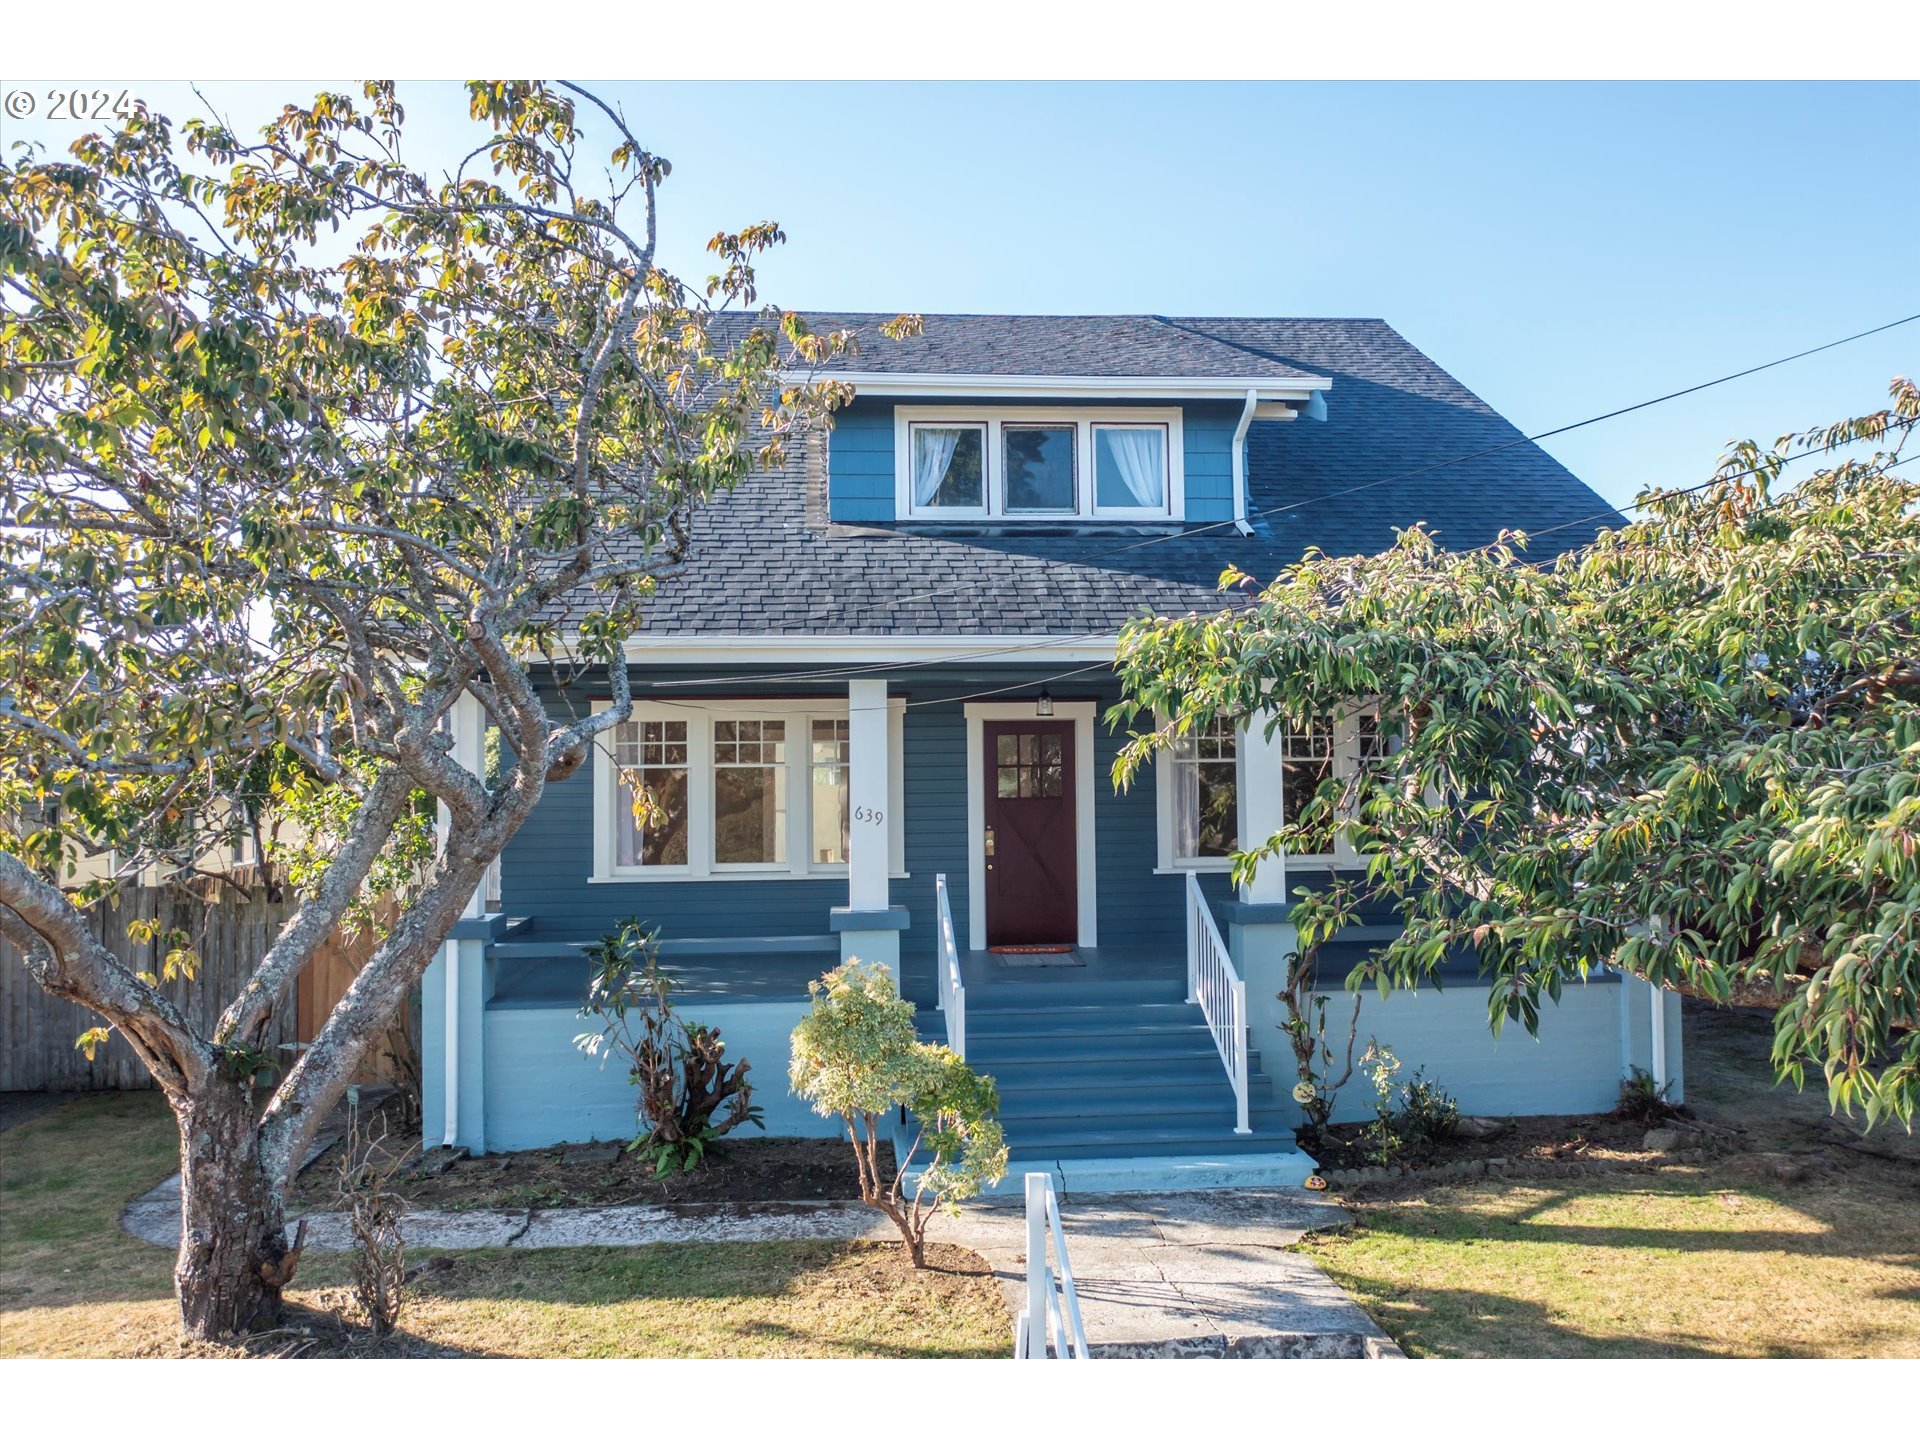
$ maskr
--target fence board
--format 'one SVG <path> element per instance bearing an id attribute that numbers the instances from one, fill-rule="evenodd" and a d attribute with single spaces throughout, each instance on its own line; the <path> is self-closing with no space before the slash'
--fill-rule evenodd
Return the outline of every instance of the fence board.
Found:
<path id="1" fill-rule="evenodd" d="M 94 936 L 130 969 L 161 973 L 169 928 L 187 931 L 200 958 L 196 978 L 164 981 L 160 988 L 179 1006 L 198 1032 L 204 1035 L 249 978 L 295 903 L 267 901 L 259 888 L 249 897 L 222 885 L 210 894 L 185 894 L 163 887 L 131 887 L 90 912 Z M 117 1032 L 90 1059 L 74 1045 L 80 1034 L 103 1022 L 84 1008 L 46 994 L 32 978 L 17 950 L 0 939 L 0 1090 L 74 1091 L 153 1088 L 152 1075 Z M 297 995 L 275 1018 L 268 1042 L 276 1046 L 311 1040 L 370 952 L 373 935 L 364 931 L 350 938 L 337 934 L 328 940 L 300 982 Z M 162 933 L 152 942 L 132 942 L 127 935 L 129 921 L 158 918 Z M 388 1067 L 376 1062 L 366 1079 L 379 1078 Z"/>

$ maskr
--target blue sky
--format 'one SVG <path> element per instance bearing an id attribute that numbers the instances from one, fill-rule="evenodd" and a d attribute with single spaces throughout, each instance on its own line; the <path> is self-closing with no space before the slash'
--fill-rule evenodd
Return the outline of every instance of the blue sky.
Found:
<path id="1" fill-rule="evenodd" d="M 703 240 L 721 226 L 778 219 L 790 243 L 762 268 L 767 298 L 799 308 L 1382 316 L 1526 431 L 1544 430 L 1920 311 L 1920 198 L 1900 141 L 1920 127 L 1920 86 L 1891 84 L 909 83 L 644 83 L 596 86 L 622 103 L 641 138 L 676 166 L 662 197 L 666 260 L 704 275 Z M 1876 406 L 1893 374 L 1920 375 L 1920 321 L 1885 335 L 1546 443 L 1611 501 L 1625 501 L 1646 483 L 1695 483 L 1731 436 L 1772 437 Z M 466 135 L 462 98 L 451 85 L 403 86 L 427 160 L 450 157 Z M 207 86 L 234 120 L 248 123 L 306 85 Z M 135 87 L 176 118 L 194 103 L 180 85 Z M 29 123 L 5 134 L 55 139 L 72 129 Z"/>

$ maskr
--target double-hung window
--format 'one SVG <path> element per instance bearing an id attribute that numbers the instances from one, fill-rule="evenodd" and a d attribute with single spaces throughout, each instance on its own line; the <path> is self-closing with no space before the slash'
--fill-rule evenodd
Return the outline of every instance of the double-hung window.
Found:
<path id="1" fill-rule="evenodd" d="M 595 840 L 593 878 L 598 880 L 691 879 L 846 875 L 850 852 L 850 725 L 845 701 L 753 699 L 707 705 L 635 701 L 633 718 L 617 727 L 597 756 L 594 773 Z M 888 713 L 888 765 L 891 784 L 890 870 L 904 872 L 903 701 L 895 700 Z"/>
<path id="2" fill-rule="evenodd" d="M 716 719 L 713 728 L 714 858 L 715 866 L 784 866 L 787 858 L 788 786 L 786 755 L 786 721 L 782 719 Z"/>
<path id="3" fill-rule="evenodd" d="M 1159 763 L 1162 819 L 1161 864 L 1178 869 L 1224 869 L 1242 841 L 1238 807 L 1245 785 L 1253 783 L 1244 766 L 1244 734 L 1235 720 L 1220 718 L 1178 739 Z M 1345 779 L 1375 767 L 1385 758 L 1390 737 L 1371 710 L 1347 718 L 1290 724 L 1277 731 L 1282 811 L 1287 824 L 1299 823 L 1323 782 L 1330 777 Z M 1297 858 L 1356 859 L 1344 838 L 1323 835 L 1291 850 Z M 1249 845 L 1265 839 L 1264 835 L 1244 837 Z"/>
<path id="4" fill-rule="evenodd" d="M 896 412 L 898 513 L 904 517 L 933 520 L 1178 519 L 1183 513 L 1182 425 L 1178 409 L 939 409 L 901 406 Z"/>
<path id="5" fill-rule="evenodd" d="M 1239 845 L 1238 797 L 1239 793 L 1238 737 L 1234 720 L 1221 717 L 1177 740 L 1171 753 L 1173 818 L 1172 859 L 1177 866 L 1202 866 L 1211 861 L 1223 862 Z"/>

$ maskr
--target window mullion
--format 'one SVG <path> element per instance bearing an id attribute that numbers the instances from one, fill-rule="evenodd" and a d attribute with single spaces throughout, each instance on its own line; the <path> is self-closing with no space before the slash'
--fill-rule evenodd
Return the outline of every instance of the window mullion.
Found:
<path id="1" fill-rule="evenodd" d="M 1003 494 L 1004 474 L 1002 447 L 1001 420 L 990 417 L 987 422 L 986 453 L 983 457 L 984 483 L 986 511 L 989 516 L 1004 515 L 1004 499 Z"/>
<path id="2" fill-rule="evenodd" d="M 695 712 L 688 726 L 689 790 L 689 865 L 694 874 L 707 875 L 713 872 L 716 823 L 715 812 L 716 804 L 713 732 L 714 712 Z"/>

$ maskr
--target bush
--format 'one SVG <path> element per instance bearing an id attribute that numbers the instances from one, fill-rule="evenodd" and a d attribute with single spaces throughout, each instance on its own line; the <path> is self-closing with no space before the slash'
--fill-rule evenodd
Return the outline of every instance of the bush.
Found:
<path id="1" fill-rule="evenodd" d="M 915 1006 L 899 997 L 888 971 L 852 960 L 809 985 L 813 1007 L 792 1032 L 791 1087 L 821 1115 L 841 1118 L 855 1153 L 863 1201 L 887 1214 L 899 1228 L 914 1267 L 925 1267 L 925 1232 L 935 1210 L 972 1196 L 1005 1176 L 1007 1155 L 1003 1132 L 994 1116 L 998 1101 L 992 1080 L 975 1072 L 948 1047 L 919 1043 L 914 1028 Z M 920 1123 L 920 1134 L 890 1181 L 881 1181 L 882 1116 L 901 1105 Z M 906 1172 L 924 1144 L 929 1160 L 908 1194 Z"/>
<path id="2" fill-rule="evenodd" d="M 1363 1072 L 1367 1073 L 1374 1092 L 1375 1119 L 1367 1124 L 1363 1133 L 1372 1146 L 1374 1162 L 1379 1165 L 1388 1165 L 1403 1143 L 1392 1113 L 1394 1079 L 1402 1065 L 1391 1048 L 1371 1037 L 1359 1064 Z"/>
<path id="3" fill-rule="evenodd" d="M 1460 1117 L 1456 1100 L 1438 1081 L 1426 1080 L 1423 1066 L 1400 1091 L 1400 1112 L 1397 1123 L 1401 1133 L 1410 1141 L 1445 1144 L 1457 1139 L 1460 1127 Z"/>
<path id="4" fill-rule="evenodd" d="M 405 1254 L 401 1223 L 408 1205 L 392 1188 L 393 1179 L 409 1157 L 408 1147 L 398 1146 L 386 1154 L 388 1135 L 383 1122 L 377 1134 L 356 1122 L 344 1142 L 338 1173 L 339 1208 L 348 1215 L 352 1244 L 349 1262 L 350 1283 L 356 1302 L 376 1336 L 389 1335 L 397 1323 L 405 1295 Z"/>
<path id="5" fill-rule="evenodd" d="M 1656 1086 L 1653 1076 L 1635 1065 L 1630 1070 L 1630 1076 L 1620 1082 L 1619 1097 L 1614 1112 L 1616 1117 L 1656 1128 L 1678 1110 L 1667 1099 L 1672 1090 L 1672 1081 Z"/>
<path id="6" fill-rule="evenodd" d="M 644 1160 L 653 1160 L 657 1174 L 694 1168 L 705 1159 L 710 1143 L 745 1123 L 764 1128 L 760 1109 L 752 1105 L 749 1061 L 727 1062 L 719 1029 L 681 1020 L 670 998 L 673 980 L 659 969 L 654 935 L 632 920 L 586 950 L 594 967 L 585 1014 L 602 1019 L 602 1033 L 576 1036 L 576 1045 L 591 1056 L 616 1048 L 630 1059 L 630 1080 L 640 1091 L 636 1109 L 642 1130 L 628 1148 Z"/>

